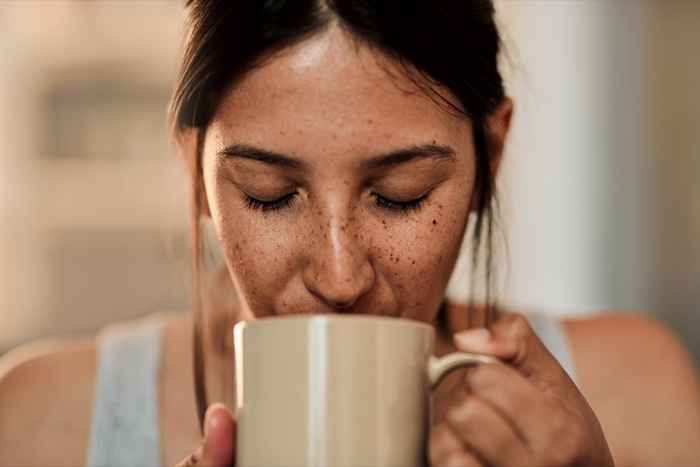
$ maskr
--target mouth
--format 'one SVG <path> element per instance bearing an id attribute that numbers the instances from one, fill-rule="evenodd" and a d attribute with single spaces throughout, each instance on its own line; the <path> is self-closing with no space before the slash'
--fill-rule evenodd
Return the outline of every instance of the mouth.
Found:
<path id="1" fill-rule="evenodd" d="M 353 307 L 341 309 L 335 309 L 328 307 L 324 309 L 288 309 L 274 312 L 268 317 L 282 316 L 305 315 L 350 315 L 369 316 L 392 317 L 396 318 L 402 316 L 398 309 L 390 311 L 377 309 L 373 309 L 369 307 L 361 307 L 353 306 Z"/>

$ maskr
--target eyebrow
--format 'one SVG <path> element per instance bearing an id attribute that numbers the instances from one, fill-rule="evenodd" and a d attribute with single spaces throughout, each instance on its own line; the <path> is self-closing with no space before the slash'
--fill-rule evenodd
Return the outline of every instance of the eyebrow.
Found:
<path id="1" fill-rule="evenodd" d="M 452 162 L 456 161 L 455 151 L 451 146 L 430 143 L 426 144 L 414 145 L 374 156 L 362 162 L 361 166 L 365 169 L 376 169 L 394 166 L 418 159 L 433 159 Z M 297 169 L 305 168 L 305 163 L 290 156 L 246 144 L 231 144 L 217 153 L 220 158 L 240 158 L 258 161 L 272 165 Z"/>
<path id="2" fill-rule="evenodd" d="M 393 151 L 370 158 L 362 163 L 363 168 L 372 169 L 384 168 L 397 165 L 418 159 L 432 159 L 449 161 L 454 162 L 456 159 L 454 149 L 449 146 L 430 143 L 429 144 L 415 145 Z"/>
<path id="3" fill-rule="evenodd" d="M 229 158 L 240 158 L 258 161 L 268 164 L 292 168 L 303 168 L 304 164 L 300 161 L 291 157 L 264 149 L 245 144 L 232 144 L 221 150 L 217 153 L 219 157 L 226 159 Z"/>

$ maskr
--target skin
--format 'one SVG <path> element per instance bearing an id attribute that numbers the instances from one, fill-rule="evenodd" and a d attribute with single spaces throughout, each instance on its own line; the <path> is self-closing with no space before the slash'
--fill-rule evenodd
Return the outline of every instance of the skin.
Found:
<path id="1" fill-rule="evenodd" d="M 353 44 L 333 28 L 270 60 L 227 93 L 205 135 L 203 161 L 207 206 L 227 264 L 218 277 L 217 294 L 210 294 L 204 326 L 209 401 L 217 401 L 207 412 L 205 437 L 201 440 L 197 429 L 191 355 L 192 317 L 177 319 L 165 328 L 161 379 L 158 397 L 164 465 L 230 466 L 235 454 L 235 423 L 229 409 L 232 399 L 230 326 L 236 321 L 289 313 L 374 313 L 433 323 L 461 242 L 470 207 L 475 158 L 468 121 L 446 114 L 396 73 L 388 80 L 382 56 Z M 434 394 L 436 421 L 430 432 L 429 449 L 431 465 L 492 466 L 609 466 L 691 466 L 697 464 L 695 446 L 700 445 L 700 385 L 690 356 L 674 335 L 658 324 L 636 316 L 611 313 L 563 323 L 579 377 L 576 387 L 518 312 L 505 313 L 486 336 L 480 330 L 470 329 L 466 307 L 448 304 L 448 335 L 438 338 L 437 355 L 457 349 L 494 356 L 504 362 L 450 374 Z M 93 338 L 57 347 L 17 351 L 0 363 L 0 466 L 83 465 L 89 435 L 96 352 Z M 454 160 L 422 158 L 376 170 L 362 169 L 362 163 L 384 152 L 427 143 L 454 148 Z M 247 144 L 283 153 L 306 165 L 302 171 L 218 153 L 232 144 Z M 487 121 L 497 163 L 506 138 L 513 104 L 506 99 Z M 264 212 L 248 209 L 242 194 L 269 200 L 294 192 L 298 197 L 288 209 Z M 377 204 L 375 194 L 405 202 L 431 190 L 422 209 L 401 214 Z M 195 151 L 194 133 L 186 133 L 181 140 L 181 151 Z"/>
<path id="2" fill-rule="evenodd" d="M 450 114 L 420 92 L 410 80 L 398 72 L 390 79 L 385 68 L 394 65 L 369 48 L 355 46 L 338 27 L 286 51 L 245 77 L 225 95 L 206 133 L 202 158 L 208 215 L 211 216 L 240 305 L 232 321 L 298 313 L 368 313 L 433 323 L 458 254 L 469 213 L 475 175 L 475 157 L 469 121 Z M 478 465 L 481 461 L 494 466 L 547 464 L 556 454 L 558 465 L 612 466 L 612 458 L 597 419 L 555 360 L 545 352 L 521 317 L 518 321 L 501 320 L 496 329 L 503 340 L 497 349 L 477 349 L 527 369 L 538 363 L 550 370 L 541 386 L 556 386 L 555 396 L 538 391 L 537 380 L 528 380 L 513 367 L 501 365 L 469 372 L 470 394 L 462 396 L 431 431 L 430 449 L 432 465 Z M 512 107 L 507 99 L 494 115 L 501 120 L 501 138 L 505 138 Z M 230 463 L 231 448 L 214 443 L 209 455 L 222 458 L 222 466 Z M 410 158 L 397 159 L 389 154 L 417 147 Z M 530 410 L 523 419 L 514 417 L 518 402 Z M 538 416 L 544 414 L 558 423 L 545 425 Z M 493 386 L 503 385 L 506 390 L 494 397 Z M 269 157 L 249 147 L 259 148 L 276 155 Z M 196 456 L 185 463 L 202 465 Z M 220 408 L 212 418 L 216 422 L 224 411 Z M 531 339 L 528 349 L 516 343 Z M 220 367 L 211 376 L 229 373 Z M 562 440 L 574 440 L 571 448 L 565 447 Z M 401 207 L 425 199 L 410 209 Z"/>
<path id="3" fill-rule="evenodd" d="M 210 326 L 210 342 L 228 342 L 209 375 L 206 381 L 224 389 L 216 400 L 231 401 L 232 381 L 221 383 L 221 375 L 230 375 L 230 336 L 216 336 L 216 329 L 229 329 L 234 321 L 294 313 L 370 313 L 433 323 L 460 248 L 470 208 L 476 166 L 470 121 L 448 113 L 425 96 L 393 63 L 372 49 L 357 45 L 338 28 L 333 28 L 284 52 L 243 78 L 224 97 L 204 138 L 203 167 L 207 213 L 213 222 L 238 299 L 227 325 Z M 486 340 L 472 329 L 453 341 L 439 339 L 438 354 L 455 348 L 495 356 L 505 364 L 485 365 L 453 377 L 447 389 L 436 393 L 436 423 L 431 429 L 429 448 L 431 465 L 535 466 L 612 466 L 614 460 L 602 427 L 587 401 L 520 314 L 505 313 Z M 229 465 L 232 459 L 235 424 L 225 406 L 213 406 L 208 413 L 212 436 L 220 436 L 224 444 L 205 439 L 202 449 L 179 465 Z M 488 120 L 489 137 L 495 151 L 493 163 L 496 171 L 512 115 L 512 102 L 506 98 Z M 423 149 L 406 161 L 376 164 L 393 151 L 426 146 L 442 148 L 443 158 Z M 256 147 L 286 157 L 287 163 L 256 157 L 246 146 Z M 403 204 L 426 196 L 417 209 L 395 209 Z M 197 147 L 189 134 L 188 151 Z M 440 90 L 455 102 L 447 89 Z"/>
<path id="4" fill-rule="evenodd" d="M 421 92 L 395 64 L 365 47 L 358 47 L 335 27 L 267 61 L 266 65 L 251 72 L 227 92 L 205 133 L 202 160 L 206 204 L 205 215 L 211 217 L 237 297 L 235 309 L 224 316 L 209 312 L 209 353 L 221 356 L 207 374 L 207 385 L 213 388 L 213 400 L 230 401 L 232 381 L 221 381 L 222 368 L 230 368 L 231 337 L 226 331 L 237 321 L 296 313 L 368 313 L 433 323 L 459 251 L 468 218 L 475 168 L 470 122 L 447 113 Z M 296 165 L 257 160 L 242 145 L 275 153 Z M 408 160 L 388 160 L 389 154 L 425 146 Z M 506 100 L 498 113 L 505 132 L 513 104 Z M 184 151 L 195 151 L 194 130 L 185 136 Z M 426 197 L 416 209 L 401 209 L 401 205 Z M 292 197 L 289 204 L 274 201 Z M 272 205 L 260 209 L 259 200 Z M 249 198 L 255 198 L 256 208 L 251 208 Z"/>
<path id="5" fill-rule="evenodd" d="M 453 267 L 466 224 L 474 176 L 474 158 L 470 124 L 441 110 L 408 82 L 401 82 L 402 91 L 389 80 L 386 73 L 375 62 L 382 59 L 364 48 L 356 52 L 337 30 L 296 48 L 249 75 L 226 95 L 206 134 L 203 158 L 204 178 L 211 216 L 246 317 L 259 317 L 297 313 L 368 313 L 433 322 Z M 400 149 L 433 144 L 453 153 L 448 157 L 430 157 L 427 150 L 412 160 L 375 168 L 365 168 L 369 161 Z M 235 151 L 228 156 L 221 156 L 226 147 L 242 143 L 286 155 L 304 167 L 294 168 L 240 157 Z M 293 194 L 292 206 L 268 211 L 248 209 L 243 196 L 269 201 Z M 421 209 L 406 212 L 381 206 L 382 199 L 406 203 L 429 194 Z"/>

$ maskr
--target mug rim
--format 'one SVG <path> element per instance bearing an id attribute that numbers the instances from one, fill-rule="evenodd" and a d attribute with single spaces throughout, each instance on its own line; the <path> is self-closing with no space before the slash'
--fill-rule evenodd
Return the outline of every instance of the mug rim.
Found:
<path id="1" fill-rule="evenodd" d="M 322 314 L 296 314 L 269 316 L 248 321 L 240 321 L 234 325 L 234 328 L 254 328 L 271 325 L 284 321 L 303 321 L 325 323 L 337 321 L 372 322 L 401 327 L 420 328 L 435 331 L 435 327 L 425 322 L 406 318 L 389 316 L 362 314 L 343 314 L 324 313 Z"/>

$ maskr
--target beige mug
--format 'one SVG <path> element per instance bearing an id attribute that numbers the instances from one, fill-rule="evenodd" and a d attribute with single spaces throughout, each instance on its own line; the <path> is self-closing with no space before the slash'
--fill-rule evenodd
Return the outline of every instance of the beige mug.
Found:
<path id="1" fill-rule="evenodd" d="M 237 421 L 236 467 L 353 467 L 422 466 L 427 464 L 426 442 L 430 421 L 430 391 L 445 374 L 458 367 L 498 361 L 492 357 L 456 352 L 437 358 L 433 356 L 434 330 L 432 326 L 412 320 L 361 315 L 297 315 L 288 317 L 278 317 L 238 323 L 234 329 L 236 390 L 235 416 Z"/>

